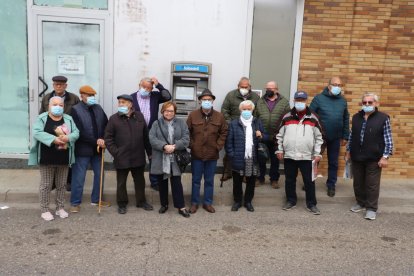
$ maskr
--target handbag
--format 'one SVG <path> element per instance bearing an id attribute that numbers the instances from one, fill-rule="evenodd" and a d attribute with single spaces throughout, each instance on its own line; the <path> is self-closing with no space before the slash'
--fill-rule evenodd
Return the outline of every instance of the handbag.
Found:
<path id="1" fill-rule="evenodd" d="M 177 164 L 179 168 L 181 173 L 185 172 L 186 167 L 190 164 L 191 160 L 191 154 L 186 150 L 188 149 L 184 149 L 182 150 L 178 150 L 174 151 L 174 156 Z M 164 133 L 161 128 L 161 121 L 162 120 L 158 119 L 160 126 L 160 131 L 166 142 L 166 143 L 170 145 L 170 144 Z"/>
<path id="2" fill-rule="evenodd" d="M 258 157 L 259 161 L 266 162 L 269 158 L 269 150 L 265 143 L 259 142 L 258 145 Z"/>

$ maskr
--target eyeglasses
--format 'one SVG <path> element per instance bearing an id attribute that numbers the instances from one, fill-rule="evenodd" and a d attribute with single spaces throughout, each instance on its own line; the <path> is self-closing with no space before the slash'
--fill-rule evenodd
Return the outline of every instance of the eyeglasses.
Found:
<path id="1" fill-rule="evenodd" d="M 165 113 L 174 113 L 174 110 L 164 110 Z"/>
<path id="2" fill-rule="evenodd" d="M 371 105 L 375 102 L 371 101 L 362 101 L 362 104 L 365 105 Z"/>
<path id="3" fill-rule="evenodd" d="M 329 85 L 336 87 L 343 87 L 343 84 L 332 83 Z"/>

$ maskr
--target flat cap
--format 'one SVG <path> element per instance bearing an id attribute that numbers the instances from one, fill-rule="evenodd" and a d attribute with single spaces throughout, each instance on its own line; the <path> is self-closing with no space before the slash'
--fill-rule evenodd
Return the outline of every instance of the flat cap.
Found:
<path id="1" fill-rule="evenodd" d="M 66 83 L 68 79 L 64 76 L 54 76 L 52 79 L 53 82 L 61 82 Z"/>
<path id="2" fill-rule="evenodd" d="M 88 85 L 83 85 L 85 86 L 81 86 L 79 89 L 79 92 L 85 94 L 91 95 L 95 95 L 96 93 L 96 92 L 92 87 Z"/>
<path id="3" fill-rule="evenodd" d="M 133 98 L 129 95 L 127 94 L 124 94 L 117 96 L 118 101 L 120 99 L 122 99 L 127 100 L 133 102 Z"/>
<path id="4" fill-rule="evenodd" d="M 294 95 L 294 99 L 307 99 L 308 97 L 307 93 L 303 91 L 297 91 Z"/>
<path id="5" fill-rule="evenodd" d="M 201 100 L 201 98 L 205 96 L 209 96 L 213 98 L 214 101 L 216 97 L 215 97 L 209 89 L 204 89 L 201 94 L 201 95 L 198 96 L 198 99 Z"/>

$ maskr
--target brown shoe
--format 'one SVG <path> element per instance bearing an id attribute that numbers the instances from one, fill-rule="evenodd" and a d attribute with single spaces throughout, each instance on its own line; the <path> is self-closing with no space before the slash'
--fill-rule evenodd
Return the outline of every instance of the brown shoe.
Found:
<path id="1" fill-rule="evenodd" d="M 262 181 L 258 179 L 256 179 L 255 186 L 256 187 L 258 187 L 264 184 L 266 182 L 264 180 Z"/>
<path id="2" fill-rule="evenodd" d="M 272 181 L 271 180 L 271 184 L 272 188 L 277 189 L 281 188 L 280 187 L 278 181 L 274 181 L 276 180 Z"/>
<path id="3" fill-rule="evenodd" d="M 189 211 L 191 214 L 195 214 L 196 213 L 198 209 L 198 205 L 193 204 L 190 209 Z"/>
<path id="4" fill-rule="evenodd" d="M 244 176 L 242 180 L 243 183 L 247 183 L 247 178 Z"/>
<path id="5" fill-rule="evenodd" d="M 220 181 L 226 181 L 232 178 L 232 176 L 230 175 L 223 175 L 220 179 Z"/>
<path id="6" fill-rule="evenodd" d="M 211 213 L 215 213 L 215 210 L 213 206 L 211 205 L 202 204 L 204 205 L 202 206 L 204 210 L 205 209 L 207 212 Z"/>

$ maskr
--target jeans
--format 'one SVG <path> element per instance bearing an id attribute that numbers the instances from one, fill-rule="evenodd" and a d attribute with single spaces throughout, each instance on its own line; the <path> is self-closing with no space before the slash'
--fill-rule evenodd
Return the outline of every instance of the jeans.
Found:
<path id="1" fill-rule="evenodd" d="M 98 203 L 99 201 L 100 178 L 101 168 L 101 155 L 95 155 L 86 157 L 82 156 L 77 156 L 76 161 L 72 168 L 71 196 L 70 201 L 72 206 L 76 206 L 81 204 L 86 174 L 89 165 L 90 163 L 94 174 L 91 198 L 91 203 Z M 102 194 L 103 192 L 103 182 L 102 184 Z"/>
<path id="2" fill-rule="evenodd" d="M 214 178 L 217 162 L 217 160 L 209 160 L 205 161 L 193 159 L 191 163 L 192 173 L 192 190 L 191 203 L 195 205 L 200 205 L 200 192 L 201 180 L 204 174 L 204 204 L 208 205 L 212 205 L 213 201 L 214 185 Z"/>
<path id="3" fill-rule="evenodd" d="M 378 207 L 378 202 L 380 190 L 380 180 L 381 176 L 382 168 L 378 166 L 378 162 L 360 162 L 352 161 L 353 179 L 354 179 L 353 183 L 354 191 L 357 203 L 368 210 L 377 211 Z"/>
<path id="4" fill-rule="evenodd" d="M 262 142 L 267 146 L 269 150 L 270 160 L 270 169 L 269 174 L 271 182 L 272 181 L 278 181 L 280 176 L 279 169 L 279 161 L 275 153 L 275 146 L 273 141 L 264 141 L 266 142 Z M 260 175 L 259 178 L 260 182 L 265 180 L 266 170 L 267 170 L 266 166 L 266 162 L 259 162 Z"/>
<path id="5" fill-rule="evenodd" d="M 171 176 L 170 178 L 171 188 L 172 190 L 173 204 L 175 208 L 180 209 L 185 207 L 183 188 L 181 180 L 181 176 Z M 163 180 L 164 175 L 156 175 L 157 179 L 157 181 L 159 184 L 159 190 L 160 200 L 161 206 L 168 206 L 169 203 L 168 198 L 168 178 L 164 179 Z"/>
<path id="6" fill-rule="evenodd" d="M 236 171 L 233 171 L 233 193 L 234 201 L 241 204 L 242 203 L 243 193 L 243 187 L 242 181 L 244 176 L 240 175 L 240 173 Z M 254 176 L 246 177 L 246 187 L 244 197 L 244 204 L 249 203 L 251 203 L 254 196 L 254 195 L 256 176 L 252 175 Z"/>
<path id="7" fill-rule="evenodd" d="M 307 207 L 311 207 L 317 205 L 315 190 L 315 183 L 312 179 L 312 160 L 300 160 L 284 159 L 285 183 L 285 189 L 287 201 L 295 205 L 296 205 L 297 201 L 296 188 L 296 179 L 298 175 L 298 170 L 301 170 L 302 178 L 304 183 L 306 196 L 306 203 Z"/>
<path id="8" fill-rule="evenodd" d="M 327 141 L 327 146 L 328 166 L 328 176 L 326 184 L 328 188 L 335 188 L 335 187 L 337 180 L 338 164 L 338 160 L 340 148 L 340 139 L 335 139 L 337 140 Z"/>
<path id="9" fill-rule="evenodd" d="M 129 172 L 131 172 L 133 178 L 135 191 L 135 197 L 137 206 L 142 204 L 146 202 L 145 193 L 145 182 L 144 173 L 145 166 L 137 167 L 123 169 L 116 169 L 117 185 L 117 192 L 116 194 L 118 207 L 126 207 L 128 203 L 128 197 L 126 185 L 127 179 Z"/>

